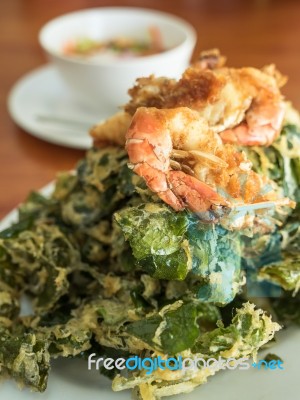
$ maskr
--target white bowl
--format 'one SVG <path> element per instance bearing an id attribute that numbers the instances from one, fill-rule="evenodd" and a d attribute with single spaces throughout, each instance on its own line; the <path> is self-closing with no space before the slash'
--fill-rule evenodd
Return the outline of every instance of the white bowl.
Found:
<path id="1" fill-rule="evenodd" d="M 196 34 L 194 28 L 187 22 L 175 16 L 154 10 L 128 7 L 121 8 L 116 7 L 108 8 L 95 8 L 69 13 L 56 18 L 47 23 L 41 30 L 39 34 L 39 40 L 42 47 L 57 68 L 66 83 L 78 100 L 82 101 L 102 109 L 114 110 L 128 100 L 127 90 L 134 84 L 136 78 L 153 74 L 157 76 L 165 76 L 178 78 L 189 63 L 196 40 Z M 145 35 L 149 26 L 156 26 L 161 33 L 164 45 L 168 50 L 158 54 L 128 59 L 104 60 L 87 60 L 69 57 L 63 54 L 63 47 L 67 41 L 82 37 L 86 37 L 96 40 L 106 40 L 120 36 L 140 38 Z"/>

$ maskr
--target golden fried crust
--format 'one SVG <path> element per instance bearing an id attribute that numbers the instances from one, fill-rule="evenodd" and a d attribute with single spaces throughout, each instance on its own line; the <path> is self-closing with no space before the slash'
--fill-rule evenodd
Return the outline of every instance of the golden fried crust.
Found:
<path id="1" fill-rule="evenodd" d="M 171 79 L 167 78 L 157 78 L 153 75 L 146 78 L 141 78 L 137 79 L 137 83 L 133 88 L 129 89 L 128 93 L 131 97 L 130 102 L 126 105 L 124 110 L 130 114 L 133 115 L 138 107 L 148 107 L 165 108 L 164 106 L 166 99 L 170 97 L 175 89 L 177 84 L 176 80 Z"/>
<path id="2" fill-rule="evenodd" d="M 125 144 L 125 134 L 130 124 L 131 120 L 131 116 L 127 113 L 121 111 L 105 121 L 95 126 L 90 130 L 90 134 L 94 140 L 94 146 L 99 148 L 104 147 L 111 144 L 115 145 L 124 146 Z"/>
<path id="3" fill-rule="evenodd" d="M 182 78 L 178 83 L 176 93 L 171 98 L 167 108 L 171 107 L 186 106 L 192 108 L 198 108 L 205 104 L 215 102 L 221 89 L 225 84 L 225 80 L 223 76 L 218 77 L 210 70 L 199 71 L 198 67 L 192 67 L 186 70 Z"/>
<path id="4" fill-rule="evenodd" d="M 125 111 L 133 115 L 137 108 L 143 106 L 143 107 L 170 108 L 184 107 L 197 108 L 205 104 L 214 102 L 221 89 L 225 84 L 225 78 L 222 76 L 217 76 L 210 70 L 202 70 L 199 66 L 194 66 L 187 69 L 180 80 L 178 82 L 164 78 L 157 78 L 153 77 L 138 79 L 137 84 L 133 88 L 129 90 L 129 94 L 132 98 L 130 102 L 125 106 Z"/>

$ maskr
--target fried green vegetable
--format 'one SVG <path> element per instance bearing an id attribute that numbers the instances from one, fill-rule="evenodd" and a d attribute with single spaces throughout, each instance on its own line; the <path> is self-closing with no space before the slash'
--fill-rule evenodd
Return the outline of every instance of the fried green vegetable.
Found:
<path id="1" fill-rule="evenodd" d="M 299 213 L 299 209 L 297 209 L 291 216 L 281 233 L 282 233 L 282 242 L 281 246 L 282 248 L 281 259 L 275 263 L 269 263 L 259 270 L 258 278 L 270 281 L 280 286 L 285 290 L 292 291 L 294 296 L 299 290 L 300 286 L 300 220 L 298 219 Z M 296 217 L 298 221 L 294 221 Z"/>
<path id="2" fill-rule="evenodd" d="M 284 290 L 293 291 L 295 295 L 300 289 L 300 254 L 298 253 L 294 254 L 285 252 L 283 255 L 283 261 L 273 264 L 269 264 L 261 269 L 258 274 L 259 278 L 268 280 L 281 286 Z"/>
<path id="3" fill-rule="evenodd" d="M 230 325 L 226 327 L 222 326 L 210 332 L 207 332 L 200 336 L 197 342 L 192 349 L 192 353 L 200 353 L 208 357 L 213 357 L 217 358 L 218 356 L 227 357 L 235 357 L 235 353 L 239 353 L 240 357 L 251 353 L 251 354 L 255 355 L 258 348 L 268 341 L 268 335 L 271 334 L 273 336 L 275 332 L 279 330 L 280 326 L 276 323 L 271 321 L 269 317 L 260 310 L 255 310 L 255 306 L 247 302 L 242 308 L 237 310 Z"/>
<path id="4" fill-rule="evenodd" d="M 260 174 L 268 177 L 276 182 L 281 189 L 284 196 L 300 201 L 300 194 L 299 190 L 300 180 L 300 156 L 299 152 L 300 142 L 300 128 L 294 125 L 286 125 L 283 129 L 278 139 L 268 147 L 244 147 L 243 149 L 247 154 L 248 157 L 253 164 L 253 169 Z"/>
<path id="5" fill-rule="evenodd" d="M 192 266 L 190 252 L 187 240 L 184 235 L 188 227 L 188 220 L 185 213 L 174 213 L 166 206 L 162 204 L 148 203 L 135 207 L 125 209 L 115 213 L 115 218 L 120 226 L 125 237 L 130 243 L 134 257 L 135 257 L 140 267 L 152 276 L 158 279 L 176 279 L 181 280 L 185 278 Z"/>
<path id="6" fill-rule="evenodd" d="M 186 211 L 176 213 L 164 204 L 147 203 L 134 207 L 126 208 L 115 213 L 115 218 L 125 237 L 129 242 L 138 266 L 155 278 L 170 280 L 183 280 L 189 276 L 196 281 L 199 277 L 199 282 L 193 284 L 193 290 L 201 300 L 225 304 L 232 300 L 239 288 L 241 257 L 240 239 L 238 235 L 229 232 L 219 226 L 201 224 L 196 215 Z"/>
<path id="7" fill-rule="evenodd" d="M 3 339 L 0 346 L 0 375 L 16 379 L 18 383 L 39 391 L 46 389 L 50 359 L 60 357 L 84 357 L 93 352 L 100 355 L 151 357 L 168 355 L 207 358 L 219 355 L 225 358 L 256 355 L 257 350 L 272 337 L 279 326 L 241 297 L 234 299 L 242 284 L 241 258 L 245 267 L 258 272 L 273 265 L 272 275 L 287 254 L 299 254 L 299 209 L 278 219 L 283 223 L 273 234 L 255 235 L 247 241 L 238 233 L 231 232 L 216 224 L 204 224 L 190 211 L 175 212 L 147 189 L 142 181 L 127 165 L 128 159 L 125 150 L 114 147 L 91 149 L 83 160 L 79 162 L 75 173 L 64 173 L 58 177 L 53 195 L 48 197 L 32 192 L 19 210 L 19 221 L 0 234 L 0 332 Z M 207 369 L 173 375 L 171 370 L 147 375 L 138 372 L 126 377 L 116 376 L 115 369 L 110 375 L 115 391 L 131 387 L 141 399 L 151 399 L 192 390 L 196 386 L 206 381 L 211 372 Z M 292 173 L 292 178 L 284 189 L 297 198 L 296 180 L 300 165 L 294 149 L 297 134 L 294 128 L 286 128 L 281 145 L 288 144 L 284 162 L 275 143 L 262 157 L 256 148 L 249 149 L 258 157 L 257 166 L 272 174 L 280 187 L 286 174 Z M 299 322 L 299 294 L 292 297 L 282 289 L 282 297 L 269 300 L 278 320 Z M 293 268 L 286 268 L 280 271 L 280 284 L 295 290 L 296 281 L 292 281 Z M 20 300 L 24 294 L 30 298 L 32 309 L 30 314 L 20 316 Z M 265 156 L 275 161 L 266 168 Z"/>
<path id="8" fill-rule="evenodd" d="M 284 292 L 281 296 L 277 298 L 271 299 L 271 304 L 272 310 L 275 315 L 280 322 L 285 325 L 288 325 L 292 323 L 300 325 L 300 296 L 299 292 L 292 298 L 288 292 Z"/>
<path id="9" fill-rule="evenodd" d="M 204 224 L 200 224 L 194 216 L 191 217 L 188 233 L 188 237 L 192 252 L 193 267 L 190 276 L 191 280 L 190 285 L 198 298 L 202 300 L 224 305 L 232 301 L 242 285 L 241 264 L 241 239 L 238 233 L 230 232 L 218 225 L 208 226 Z"/>
<path id="10" fill-rule="evenodd" d="M 132 323 L 127 326 L 126 332 L 139 338 L 156 350 L 173 355 L 190 348 L 194 345 L 200 333 L 202 322 L 216 322 L 220 316 L 217 308 L 197 301 L 187 302 L 177 301 L 165 307 L 157 314 L 141 320 Z"/>
<path id="11" fill-rule="evenodd" d="M 206 359 L 222 357 L 224 359 L 238 359 L 242 357 L 248 358 L 252 356 L 256 357 L 258 349 L 269 341 L 280 328 L 280 326 L 260 310 L 256 310 L 254 305 L 246 302 L 243 307 L 237 310 L 230 325 L 225 328 L 219 321 L 219 327 L 207 332 L 200 333 L 195 343 L 192 348 L 176 355 L 177 357 L 182 356 L 192 359 L 202 358 Z M 165 371 L 162 375 L 158 370 L 149 375 L 138 372 L 133 373 L 128 377 L 118 376 L 113 379 L 113 390 L 118 391 L 135 387 L 138 398 L 143 399 L 146 393 L 148 398 L 155 399 L 166 396 L 189 392 L 198 385 L 206 382 L 208 377 L 214 374 L 221 366 L 214 368 L 208 368 L 182 369 L 176 371 L 176 375 L 172 375 L 174 371 Z M 154 357 L 158 354 L 155 353 L 150 356 Z"/>
<path id="12" fill-rule="evenodd" d="M 13 289 L 8 285 L 4 282 L 0 280 L 0 318 L 6 318 L 9 320 L 11 320 L 15 318 L 19 315 L 20 308 L 18 291 Z M 0 325 L 1 327 L 1 322 Z"/>
<path id="13" fill-rule="evenodd" d="M 101 150 L 93 149 L 89 151 L 88 156 L 78 164 L 77 171 L 78 179 L 81 185 L 80 190 L 72 193 L 71 196 L 77 195 L 78 199 L 71 201 L 74 211 L 87 219 L 76 221 L 75 225 L 80 224 L 89 224 L 102 217 L 111 214 L 124 199 L 134 194 L 136 182 L 140 179 L 127 167 L 127 155 L 125 151 L 119 148 L 113 147 Z M 92 193 L 85 193 L 85 199 L 81 198 L 82 194 L 89 191 Z M 89 207 L 90 198 L 94 204 Z"/>
<path id="14" fill-rule="evenodd" d="M 34 333 L 19 333 L 14 335 L 7 330 L 5 330 L 0 327 L 1 340 L 0 353 L 0 377 L 9 377 L 13 378 L 22 386 L 26 386 L 34 390 L 42 392 L 46 389 L 48 374 L 50 367 L 50 356 L 48 350 L 48 346 L 49 344 L 47 340 L 38 338 Z"/>
<path id="15" fill-rule="evenodd" d="M 75 248 L 64 234 L 55 226 L 42 225 L 31 231 L 25 231 L 20 233 L 18 237 L 14 238 L 0 240 L 0 244 L 9 257 L 13 267 L 18 275 L 20 280 L 23 284 L 23 289 L 28 291 L 35 295 L 35 302 L 36 306 L 40 311 L 50 309 L 58 300 L 62 296 L 67 292 L 69 284 L 67 276 L 76 265 L 80 265 L 80 254 L 77 248 Z"/>
<path id="16" fill-rule="evenodd" d="M 0 232 L 0 239 L 5 239 L 18 237 L 18 235 L 22 232 L 27 230 L 31 228 L 33 224 L 33 218 L 29 217 L 27 218 L 22 220 L 14 224 L 8 228 Z"/>
<path id="17" fill-rule="evenodd" d="M 26 221 L 31 222 L 31 224 L 27 226 L 25 230 L 30 229 L 34 224 L 34 220 L 43 216 L 47 216 L 47 218 L 55 218 L 58 212 L 59 208 L 59 204 L 57 200 L 53 197 L 48 198 L 36 192 L 31 192 L 24 203 L 19 207 L 19 215 L 20 223 L 26 224 Z"/>

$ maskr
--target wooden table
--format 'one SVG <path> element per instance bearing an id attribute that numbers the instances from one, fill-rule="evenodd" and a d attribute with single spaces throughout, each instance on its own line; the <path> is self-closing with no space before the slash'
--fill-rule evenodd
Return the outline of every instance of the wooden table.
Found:
<path id="1" fill-rule="evenodd" d="M 135 0 L 129 1 L 79 0 L 0 0 L 0 7 L 0 125 L 0 218 L 24 199 L 31 189 L 38 189 L 54 178 L 58 171 L 71 169 L 85 152 L 61 147 L 44 142 L 33 137 L 16 126 L 9 116 L 6 107 L 7 96 L 13 83 L 25 73 L 47 62 L 38 44 L 37 35 L 40 28 L 46 21 L 61 14 L 83 8 L 116 5 L 141 6 L 158 9 L 179 15 L 193 24 L 198 31 L 198 42 L 196 52 L 206 48 L 219 47 L 223 53 L 227 55 L 229 64 L 233 66 L 253 65 L 258 67 L 274 62 L 282 72 L 289 76 L 289 81 L 284 90 L 287 97 L 293 101 L 296 106 L 300 109 L 300 1 L 296 0 L 181 0 Z"/>

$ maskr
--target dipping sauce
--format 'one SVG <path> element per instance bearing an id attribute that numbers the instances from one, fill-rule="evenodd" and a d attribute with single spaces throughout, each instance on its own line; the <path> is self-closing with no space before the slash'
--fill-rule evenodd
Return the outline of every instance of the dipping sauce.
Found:
<path id="1" fill-rule="evenodd" d="M 99 41 L 91 39 L 92 38 L 83 37 L 73 41 L 67 41 L 63 47 L 63 54 L 69 56 L 93 60 L 97 60 L 123 58 L 128 58 L 141 57 L 159 53 L 167 50 L 163 45 L 161 34 L 157 27 L 149 27 L 148 31 L 149 33 L 149 40 L 140 40 L 133 38 L 122 36 L 105 41 Z"/>

